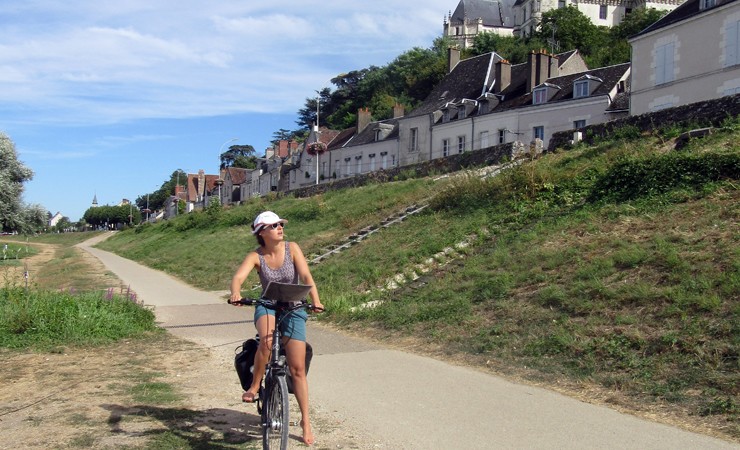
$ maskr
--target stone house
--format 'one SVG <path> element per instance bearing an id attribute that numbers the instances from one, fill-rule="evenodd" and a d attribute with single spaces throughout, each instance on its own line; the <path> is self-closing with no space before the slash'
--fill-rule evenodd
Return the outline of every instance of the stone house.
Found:
<path id="1" fill-rule="evenodd" d="M 633 68 L 630 107 L 630 114 L 635 115 L 740 93 L 740 3 L 735 0 L 688 0 L 680 6 L 629 40 L 632 48 L 632 60 Z"/>
<path id="2" fill-rule="evenodd" d="M 461 49 L 466 49 L 472 47 L 475 37 L 482 33 L 493 33 L 504 36 L 512 36 L 514 29 L 514 5 L 516 0 L 460 0 L 456 8 L 445 17 L 443 23 L 443 36 L 448 37 Z"/>
<path id="3" fill-rule="evenodd" d="M 593 25 L 611 27 L 617 25 L 634 9 L 641 8 L 652 8 L 660 10 L 673 10 L 685 0 L 516 0 L 513 8 L 514 12 L 514 25 L 513 34 L 517 36 L 530 36 L 537 28 L 542 20 L 542 15 L 548 11 L 573 6 L 590 19 Z"/>

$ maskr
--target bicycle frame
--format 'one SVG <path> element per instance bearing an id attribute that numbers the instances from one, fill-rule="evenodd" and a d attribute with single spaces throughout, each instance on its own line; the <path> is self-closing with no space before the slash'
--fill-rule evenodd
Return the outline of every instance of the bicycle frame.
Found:
<path id="1" fill-rule="evenodd" d="M 259 299 L 242 299 L 235 303 L 249 305 L 260 305 L 275 311 L 275 323 L 272 332 L 271 354 L 265 368 L 265 374 L 261 383 L 257 406 L 258 412 L 261 416 L 263 433 L 263 449 L 279 448 L 281 450 L 287 450 L 289 423 L 289 404 L 288 400 L 289 392 L 287 382 L 288 368 L 286 357 L 280 354 L 282 333 L 280 331 L 281 324 L 298 310 L 312 307 L 305 300 L 291 306 L 286 303 L 261 298 Z"/>

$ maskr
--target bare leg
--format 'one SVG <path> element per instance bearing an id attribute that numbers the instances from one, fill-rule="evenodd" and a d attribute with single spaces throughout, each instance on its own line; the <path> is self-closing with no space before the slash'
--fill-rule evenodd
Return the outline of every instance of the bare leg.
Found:
<path id="1" fill-rule="evenodd" d="M 251 386 L 242 396 L 242 401 L 251 402 L 257 397 L 261 381 L 264 375 L 267 362 L 270 356 L 272 340 L 272 332 L 275 326 L 275 317 L 268 314 L 260 317 L 255 325 L 260 338 L 260 343 L 255 357 L 253 373 L 253 380 Z"/>
<path id="2" fill-rule="evenodd" d="M 285 345 L 287 360 L 290 370 L 292 378 L 294 394 L 298 403 L 302 415 L 301 426 L 303 429 L 303 440 L 305 444 L 310 445 L 314 444 L 314 437 L 311 426 L 309 414 L 309 403 L 308 388 L 305 368 L 306 346 L 306 342 L 288 339 Z"/>

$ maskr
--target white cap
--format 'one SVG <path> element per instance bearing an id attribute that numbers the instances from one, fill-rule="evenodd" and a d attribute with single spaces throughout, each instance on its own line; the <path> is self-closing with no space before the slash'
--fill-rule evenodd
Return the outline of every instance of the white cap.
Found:
<path id="1" fill-rule="evenodd" d="M 265 226 L 270 225 L 277 223 L 287 223 L 288 221 L 280 218 L 277 214 L 271 211 L 264 211 L 257 216 L 254 221 L 252 227 L 252 234 L 256 234 L 260 232 Z"/>

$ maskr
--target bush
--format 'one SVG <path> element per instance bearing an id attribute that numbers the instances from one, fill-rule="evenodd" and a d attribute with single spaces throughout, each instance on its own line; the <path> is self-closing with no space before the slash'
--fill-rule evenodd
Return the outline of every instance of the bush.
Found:
<path id="1" fill-rule="evenodd" d="M 131 300 L 111 293 L 88 293 L 76 295 L 72 293 L 45 291 L 26 291 L 19 287 L 7 286 L 0 289 L 0 347 L 18 348 L 33 347 L 50 347 L 60 345 L 88 345 L 112 342 L 125 338 L 133 337 L 156 330 L 154 313 Z"/>
<path id="2" fill-rule="evenodd" d="M 737 180 L 740 176 L 740 153 L 710 153 L 699 155 L 674 152 L 668 154 L 647 159 L 628 158 L 612 166 L 605 175 L 596 181 L 589 196 L 589 201 L 597 201 L 603 199 L 611 199 L 617 201 L 625 201 L 655 194 L 664 193 L 679 187 L 689 187 L 696 188 L 708 183 L 728 179 Z"/>

